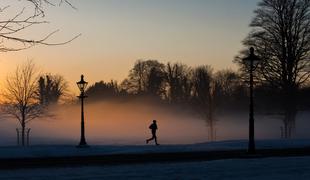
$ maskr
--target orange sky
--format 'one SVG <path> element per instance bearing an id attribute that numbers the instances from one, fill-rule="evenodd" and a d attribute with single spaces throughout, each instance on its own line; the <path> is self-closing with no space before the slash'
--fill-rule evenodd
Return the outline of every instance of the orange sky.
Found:
<path id="1" fill-rule="evenodd" d="M 232 62 L 233 58 L 242 47 L 240 43 L 250 30 L 248 25 L 253 15 L 253 11 L 256 7 L 257 0 L 253 1 L 235 0 L 195 0 L 191 1 L 181 0 L 172 0 L 144 1 L 134 0 L 130 1 L 112 0 L 91 0 L 87 1 L 77 0 L 72 3 L 77 7 L 77 11 L 66 6 L 58 8 L 49 8 L 46 17 L 51 23 L 41 26 L 37 26 L 27 30 L 25 34 L 31 37 L 41 37 L 50 32 L 60 29 L 59 33 L 49 41 L 56 42 L 67 40 L 81 33 L 81 37 L 66 45 L 49 47 L 43 46 L 37 46 L 24 51 L 3 53 L 0 56 L 0 80 L 4 78 L 8 72 L 13 71 L 15 67 L 28 59 L 32 59 L 43 71 L 63 75 L 73 86 L 83 72 L 85 79 L 91 83 L 97 81 L 114 79 L 120 81 L 126 77 L 129 70 L 137 59 L 156 59 L 164 63 L 169 62 L 181 62 L 193 66 L 204 64 L 212 65 L 216 69 L 235 68 Z"/>

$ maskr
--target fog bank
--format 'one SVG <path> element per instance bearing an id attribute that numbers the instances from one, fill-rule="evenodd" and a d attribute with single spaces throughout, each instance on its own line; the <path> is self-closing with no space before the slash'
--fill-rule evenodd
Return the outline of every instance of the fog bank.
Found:
<path id="1" fill-rule="evenodd" d="M 158 122 L 158 139 L 160 144 L 190 144 L 204 142 L 208 141 L 208 129 L 206 126 L 206 122 L 197 115 L 184 108 L 172 108 L 167 105 L 140 101 L 116 102 L 110 101 L 95 103 L 85 102 L 85 115 L 86 139 L 89 144 L 145 144 L 145 140 L 151 136 L 148 126 L 155 118 Z M 53 118 L 36 119 L 28 124 L 31 129 L 30 137 L 31 144 L 78 144 L 80 136 L 80 104 L 74 105 L 64 105 L 58 106 L 52 110 L 55 117 Z M 216 140 L 248 139 L 248 115 L 245 111 L 244 113 L 223 113 L 217 114 L 215 118 L 216 122 Z M 259 114 L 255 116 L 255 133 L 257 139 L 273 139 L 281 137 L 280 127 L 282 126 L 282 120 L 278 117 Z M 0 145 L 16 145 L 16 127 L 19 125 L 15 119 L 2 119 L 0 125 Z M 310 136 L 308 120 L 310 116 L 309 112 L 304 111 L 298 113 L 296 120 L 296 129 L 295 138 L 309 138 Z"/>

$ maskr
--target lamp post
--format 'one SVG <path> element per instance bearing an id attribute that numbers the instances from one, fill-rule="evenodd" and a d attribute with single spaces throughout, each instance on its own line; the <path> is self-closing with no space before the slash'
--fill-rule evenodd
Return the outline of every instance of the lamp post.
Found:
<path id="1" fill-rule="evenodd" d="M 249 56 L 244 58 L 243 61 L 249 68 L 250 72 L 250 95 L 249 114 L 249 136 L 248 149 L 248 153 L 253 154 L 255 153 L 255 142 L 254 135 L 255 137 L 254 130 L 254 107 L 253 88 L 253 72 L 255 69 L 260 59 L 254 53 L 254 49 L 255 48 L 251 47 Z"/>
<path id="2" fill-rule="evenodd" d="M 81 79 L 78 83 L 77 81 L 77 85 L 81 93 L 80 92 L 80 96 L 78 96 L 81 100 L 81 136 L 79 145 L 76 147 L 89 147 L 86 142 L 85 137 L 85 133 L 84 116 L 84 98 L 88 97 L 86 96 L 85 96 L 84 92 L 87 86 L 88 82 L 84 81 L 84 77 L 85 76 L 81 75 Z"/>

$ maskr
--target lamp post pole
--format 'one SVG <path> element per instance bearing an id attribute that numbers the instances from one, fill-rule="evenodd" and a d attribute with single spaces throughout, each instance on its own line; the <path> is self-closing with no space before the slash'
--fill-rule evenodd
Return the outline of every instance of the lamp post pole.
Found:
<path id="1" fill-rule="evenodd" d="M 84 115 L 84 99 L 85 97 L 84 92 L 81 92 L 80 96 L 79 96 L 81 100 L 81 136 L 79 146 L 87 146 L 87 144 L 85 138 L 85 130 Z"/>
<path id="2" fill-rule="evenodd" d="M 254 106 L 253 87 L 253 83 L 254 85 L 253 77 L 253 73 L 256 66 L 260 59 L 259 58 L 259 57 L 254 54 L 254 49 L 255 48 L 251 47 L 249 56 L 243 59 L 244 63 L 248 65 L 249 66 L 250 80 L 250 94 L 249 113 L 249 136 L 248 149 L 248 153 L 250 154 L 254 154 L 255 152 L 255 135 L 254 130 L 255 132 L 254 123 Z"/>

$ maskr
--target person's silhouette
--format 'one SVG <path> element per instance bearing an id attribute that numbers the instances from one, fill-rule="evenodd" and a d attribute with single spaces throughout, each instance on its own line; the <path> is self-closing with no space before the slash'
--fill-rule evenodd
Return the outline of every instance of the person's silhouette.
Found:
<path id="1" fill-rule="evenodd" d="M 151 128 L 152 137 L 151 138 L 146 140 L 147 145 L 149 142 L 149 141 L 154 140 L 155 140 L 155 144 L 158 145 L 159 145 L 157 141 L 157 139 L 156 132 L 158 128 L 157 125 L 156 120 L 153 120 L 153 122 L 149 127 L 150 130 Z"/>

